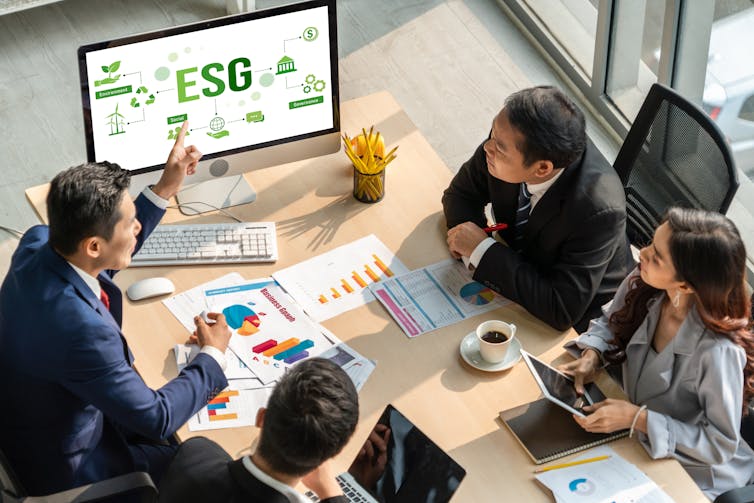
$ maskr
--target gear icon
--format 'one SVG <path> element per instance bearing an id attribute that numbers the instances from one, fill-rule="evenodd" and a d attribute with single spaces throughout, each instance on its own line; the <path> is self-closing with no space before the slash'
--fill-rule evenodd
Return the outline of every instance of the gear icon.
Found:
<path id="1" fill-rule="evenodd" d="M 303 91 L 304 93 L 308 93 L 311 92 L 312 89 L 311 86 L 307 85 L 303 87 Z"/>
<path id="2" fill-rule="evenodd" d="M 310 74 L 306 76 L 305 80 L 307 84 L 311 84 L 315 83 L 316 77 L 314 74 Z"/>
<path id="3" fill-rule="evenodd" d="M 322 80 L 316 80 L 318 81 L 314 82 L 313 87 L 316 92 L 321 92 L 325 89 L 326 85 L 324 81 Z"/>

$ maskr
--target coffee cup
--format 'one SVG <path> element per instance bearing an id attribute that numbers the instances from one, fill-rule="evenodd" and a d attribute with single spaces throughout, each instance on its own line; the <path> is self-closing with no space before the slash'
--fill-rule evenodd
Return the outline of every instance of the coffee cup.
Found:
<path id="1" fill-rule="evenodd" d="M 489 363 L 499 363 L 504 360 L 508 351 L 510 344 L 516 333 L 516 326 L 499 320 L 489 320 L 480 324 L 476 329 L 476 335 L 479 342 L 479 348 L 482 359 Z"/>

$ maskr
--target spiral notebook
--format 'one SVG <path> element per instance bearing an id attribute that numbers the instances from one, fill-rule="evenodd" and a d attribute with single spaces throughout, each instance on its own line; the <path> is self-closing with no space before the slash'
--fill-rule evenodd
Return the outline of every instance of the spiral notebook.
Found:
<path id="1" fill-rule="evenodd" d="M 572 414 L 545 398 L 542 398 L 533 402 L 500 412 L 500 417 L 535 463 L 541 464 L 627 436 L 629 430 L 623 430 L 608 434 L 591 433 L 584 430 L 573 419 Z"/>

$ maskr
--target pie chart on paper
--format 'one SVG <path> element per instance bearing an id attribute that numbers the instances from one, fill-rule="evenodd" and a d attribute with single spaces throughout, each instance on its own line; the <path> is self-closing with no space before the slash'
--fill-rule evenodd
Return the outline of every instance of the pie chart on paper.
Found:
<path id="1" fill-rule="evenodd" d="M 238 334 L 244 336 L 251 335 L 259 331 L 260 319 L 255 313 L 254 315 L 245 317 L 241 327 L 238 330 Z"/>
<path id="2" fill-rule="evenodd" d="M 251 335 L 259 331 L 260 320 L 257 314 L 247 306 L 236 304 L 223 309 L 223 313 L 229 326 L 235 330 L 237 330 L 239 335 Z"/>
<path id="3" fill-rule="evenodd" d="M 477 282 L 472 282 L 463 286 L 460 290 L 459 294 L 467 303 L 474 305 L 486 305 L 494 299 L 495 294 L 492 290 Z"/>

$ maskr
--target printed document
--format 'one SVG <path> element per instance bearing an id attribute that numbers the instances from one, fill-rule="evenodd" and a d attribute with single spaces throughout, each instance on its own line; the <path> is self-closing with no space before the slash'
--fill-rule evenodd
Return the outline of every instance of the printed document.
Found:
<path id="1" fill-rule="evenodd" d="M 536 479 L 550 489 L 559 503 L 671 503 L 674 501 L 638 468 L 621 457 L 610 447 L 605 446 L 595 448 L 572 460 L 586 459 L 609 454 L 608 459 L 547 471 L 536 475 Z"/>
<path id="2" fill-rule="evenodd" d="M 374 297 L 367 286 L 394 276 L 406 273 L 408 269 L 397 258 L 375 235 L 370 235 L 275 273 L 272 276 L 315 321 L 320 322 L 373 301 Z"/>
<path id="3" fill-rule="evenodd" d="M 469 317 L 499 308 L 510 302 L 492 290 L 473 280 L 468 270 L 456 260 L 448 259 L 408 273 L 389 278 L 379 283 L 369 286 L 372 292 L 409 337 L 414 337 L 433 330 L 456 323 Z"/>

